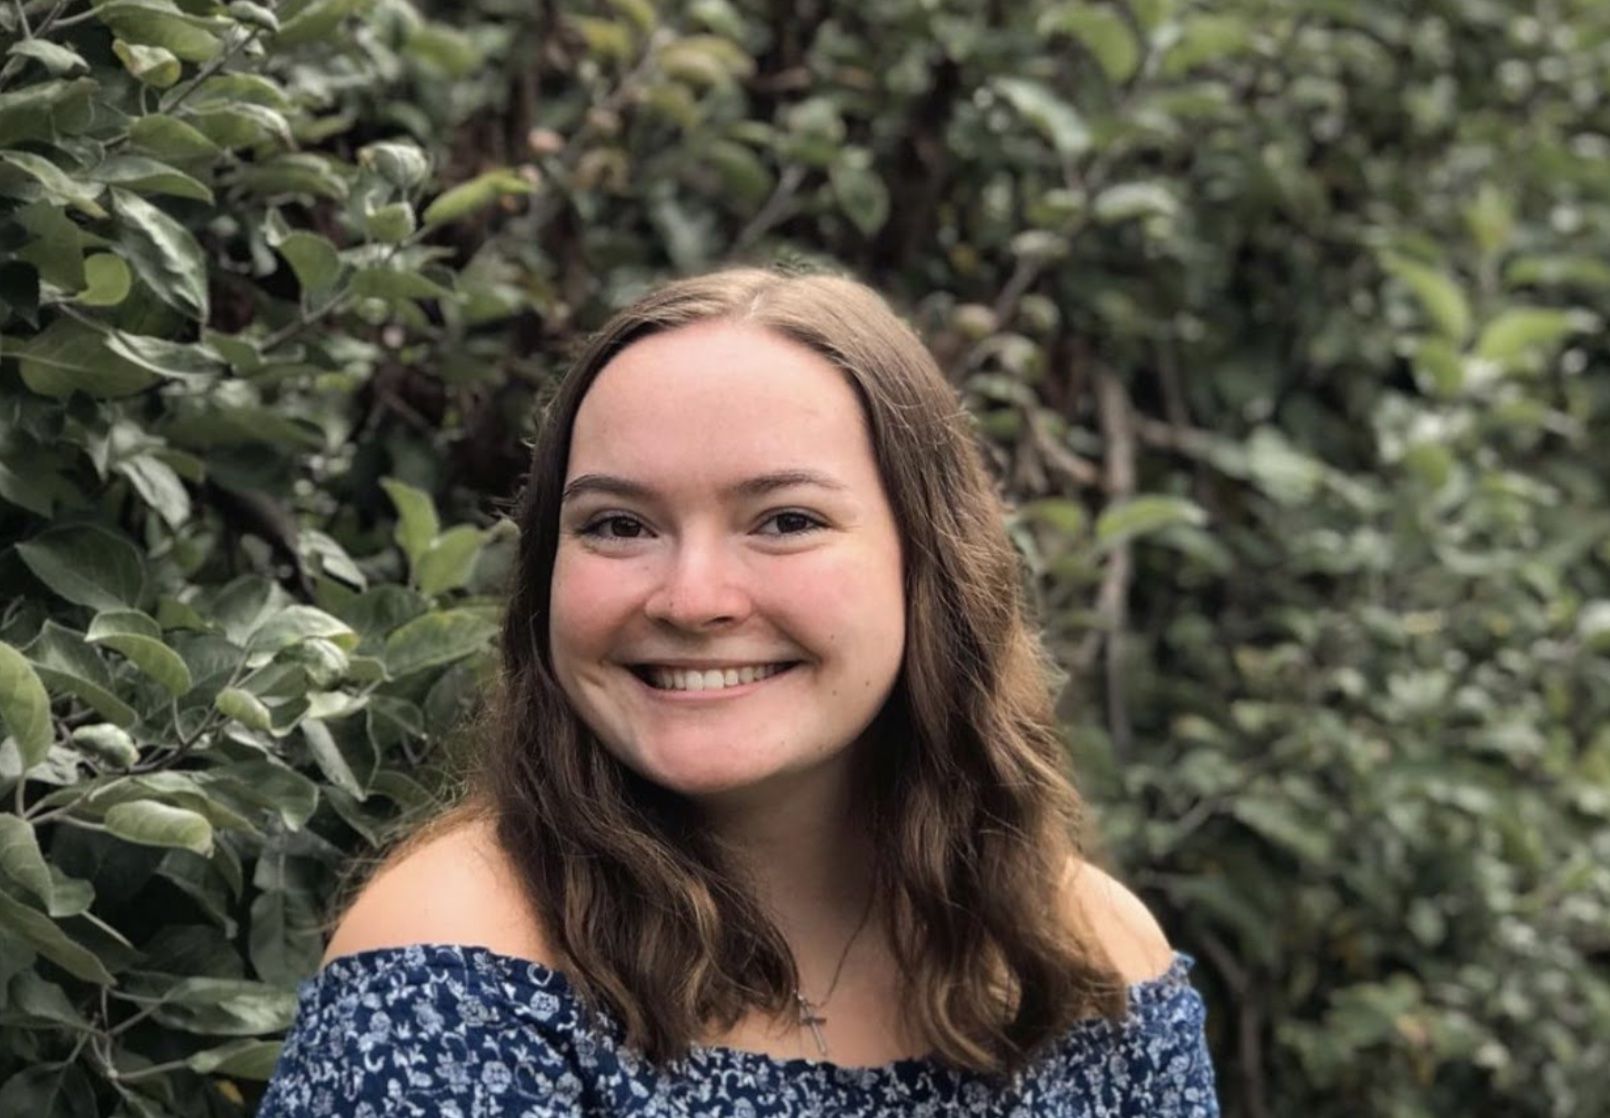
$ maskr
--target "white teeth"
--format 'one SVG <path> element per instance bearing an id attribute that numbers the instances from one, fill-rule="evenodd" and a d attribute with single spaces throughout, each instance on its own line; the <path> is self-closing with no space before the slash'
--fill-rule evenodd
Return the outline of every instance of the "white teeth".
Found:
<path id="1" fill-rule="evenodd" d="M 785 664 L 763 664 L 724 669 L 692 670 L 652 667 L 646 671 L 654 688 L 664 690 L 687 691 L 719 690 L 765 679 L 785 669 Z"/>

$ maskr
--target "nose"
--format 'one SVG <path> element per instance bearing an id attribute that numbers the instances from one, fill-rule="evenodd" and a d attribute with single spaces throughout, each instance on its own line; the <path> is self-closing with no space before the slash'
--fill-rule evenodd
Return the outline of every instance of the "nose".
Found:
<path id="1" fill-rule="evenodd" d="M 673 551 L 662 576 L 645 603 L 644 612 L 652 620 L 689 631 L 703 631 L 728 627 L 747 618 L 752 610 L 752 601 L 742 564 L 727 553 L 718 541 L 685 540 Z"/>

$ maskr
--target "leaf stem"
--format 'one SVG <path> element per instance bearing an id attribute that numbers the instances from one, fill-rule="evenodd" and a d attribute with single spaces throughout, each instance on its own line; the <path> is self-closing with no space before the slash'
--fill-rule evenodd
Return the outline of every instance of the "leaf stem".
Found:
<path id="1" fill-rule="evenodd" d="M 176 89 L 158 105 L 163 113 L 170 113 L 192 94 L 202 83 L 222 69 L 226 65 L 261 33 L 261 28 L 255 28 L 245 34 L 234 37 L 230 45 L 215 58 L 201 67 L 191 80 L 183 86 Z"/>

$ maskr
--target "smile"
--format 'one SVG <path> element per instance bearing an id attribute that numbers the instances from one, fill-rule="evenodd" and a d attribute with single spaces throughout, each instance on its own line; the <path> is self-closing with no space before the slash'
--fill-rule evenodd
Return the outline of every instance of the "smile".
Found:
<path id="1" fill-rule="evenodd" d="M 796 662 L 786 662 L 703 669 L 688 669 L 643 665 L 633 667 L 633 672 L 655 689 L 666 691 L 720 691 L 768 679 L 794 667 Z"/>

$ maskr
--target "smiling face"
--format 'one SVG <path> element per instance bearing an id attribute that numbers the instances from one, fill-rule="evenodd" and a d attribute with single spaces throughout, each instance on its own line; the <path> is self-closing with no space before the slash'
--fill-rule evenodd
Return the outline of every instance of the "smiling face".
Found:
<path id="1" fill-rule="evenodd" d="M 841 371 L 811 349 L 758 326 L 711 320 L 648 336 L 624 348 L 599 374 L 575 414 L 552 580 L 549 636 L 554 673 L 575 710 L 617 759 L 662 787 L 696 797 L 732 792 L 841 764 L 883 705 L 901 668 L 905 627 L 899 534 L 877 470 L 859 399 Z"/>

